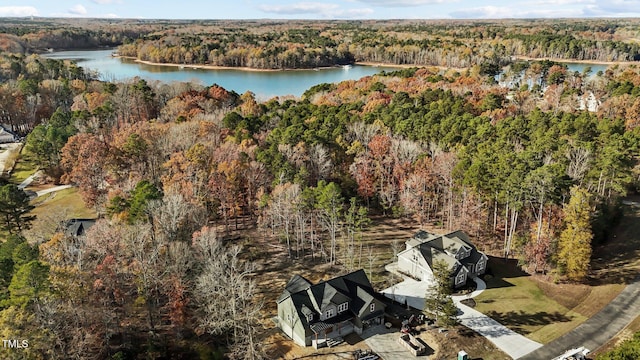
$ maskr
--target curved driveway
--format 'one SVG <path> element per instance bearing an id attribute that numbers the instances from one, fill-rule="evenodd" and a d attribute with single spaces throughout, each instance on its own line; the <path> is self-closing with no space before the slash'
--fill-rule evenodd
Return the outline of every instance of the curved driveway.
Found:
<path id="1" fill-rule="evenodd" d="M 640 279 L 636 278 L 635 282 L 629 285 L 611 302 L 598 313 L 568 333 L 540 348 L 520 358 L 524 360 L 552 359 L 566 351 L 566 350 L 583 346 L 592 351 L 597 349 L 606 343 L 634 319 L 640 314 Z"/>
<path id="2" fill-rule="evenodd" d="M 458 319 L 461 324 L 477 332 L 489 340 L 498 348 L 513 358 L 518 358 L 541 347 L 542 345 L 523 336 L 511 330 L 489 317 L 467 306 L 463 305 L 460 301 L 474 297 L 486 289 L 486 284 L 480 278 L 474 278 L 477 284 L 477 290 L 470 294 L 459 296 L 451 296 L 459 310 Z M 432 284 L 424 281 L 419 281 L 403 276 L 406 279 L 402 282 L 382 291 L 385 296 L 401 303 L 405 303 L 419 310 L 424 308 L 424 296 Z M 397 268 L 395 264 L 385 266 L 388 271 L 397 273 Z"/>
<path id="3" fill-rule="evenodd" d="M 472 308 L 461 303 L 462 300 L 472 298 L 483 292 L 486 288 L 486 284 L 481 278 L 473 278 L 477 285 L 477 289 L 471 294 L 459 296 L 451 296 L 459 310 L 458 319 L 461 324 L 477 332 L 486 338 L 503 351 L 513 358 L 518 358 L 535 350 L 543 345 L 515 332 L 491 318 Z"/>

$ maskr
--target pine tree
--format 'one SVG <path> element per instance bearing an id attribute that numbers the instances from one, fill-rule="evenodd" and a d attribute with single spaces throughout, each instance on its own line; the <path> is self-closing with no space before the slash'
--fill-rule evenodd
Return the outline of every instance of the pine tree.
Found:
<path id="1" fill-rule="evenodd" d="M 17 188 L 17 186 L 13 184 L 7 184 L 7 185 L 0 187 L 0 228 L 9 232 L 9 234 L 19 234 L 22 230 L 29 229 L 33 220 L 34 220 L 36 216 L 26 215 L 35 207 L 29 204 L 29 198 L 23 190 Z"/>
<path id="2" fill-rule="evenodd" d="M 590 223 L 590 195 L 585 189 L 575 186 L 571 190 L 571 197 L 569 202 L 564 209 L 564 215 L 565 228 L 561 234 L 559 241 L 558 264 L 570 280 L 581 280 L 586 277 L 589 267 L 592 250 L 591 243 L 593 236 Z"/>
<path id="3" fill-rule="evenodd" d="M 432 265 L 432 269 L 435 282 L 435 286 L 428 289 L 425 298 L 424 312 L 431 315 L 435 315 L 438 324 L 442 326 L 452 326 L 457 324 L 457 309 L 450 296 L 452 292 L 451 275 L 451 271 L 448 265 L 443 260 L 435 260 Z"/>

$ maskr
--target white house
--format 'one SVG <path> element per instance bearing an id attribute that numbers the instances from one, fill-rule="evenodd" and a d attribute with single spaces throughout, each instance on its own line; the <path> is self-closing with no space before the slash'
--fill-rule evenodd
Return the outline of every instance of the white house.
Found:
<path id="1" fill-rule="evenodd" d="M 431 269 L 433 262 L 438 260 L 443 261 L 449 266 L 452 274 L 452 282 L 455 287 L 460 287 L 464 285 L 469 277 L 482 275 L 486 270 L 488 258 L 483 252 L 477 250 L 475 246 L 471 243 L 468 236 L 463 231 L 457 231 L 444 235 L 431 234 L 425 231 L 420 231 L 406 242 L 406 249 L 398 254 L 398 270 L 420 280 L 433 281 L 433 273 Z"/>

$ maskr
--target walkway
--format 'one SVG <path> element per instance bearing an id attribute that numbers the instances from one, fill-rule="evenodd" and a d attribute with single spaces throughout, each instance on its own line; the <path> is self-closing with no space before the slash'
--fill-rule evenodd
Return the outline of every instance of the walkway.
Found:
<path id="1" fill-rule="evenodd" d="M 636 281 L 629 285 L 611 302 L 598 313 L 568 333 L 551 342 L 543 347 L 522 357 L 522 360 L 550 359 L 559 355 L 568 349 L 575 348 L 582 346 L 593 351 L 606 343 L 640 314 L 640 279 L 637 278 Z"/>
<path id="2" fill-rule="evenodd" d="M 54 192 L 66 189 L 72 187 L 72 185 L 60 185 L 35 192 L 37 198 L 38 197 Z M 21 183 L 18 186 L 19 189 L 23 190 L 31 184 L 35 179 L 43 174 L 40 169 L 26 179 Z"/>
<path id="3" fill-rule="evenodd" d="M 38 197 L 54 192 L 62 190 L 69 188 L 70 188 L 74 185 L 59 185 L 61 186 L 57 186 L 50 188 L 44 190 L 38 191 L 36 193 Z"/>
<path id="4" fill-rule="evenodd" d="M 40 169 L 33 174 L 31 175 L 21 183 L 18 186 L 19 189 L 23 190 L 33 182 L 35 178 L 39 177 L 42 173 L 42 172 Z"/>

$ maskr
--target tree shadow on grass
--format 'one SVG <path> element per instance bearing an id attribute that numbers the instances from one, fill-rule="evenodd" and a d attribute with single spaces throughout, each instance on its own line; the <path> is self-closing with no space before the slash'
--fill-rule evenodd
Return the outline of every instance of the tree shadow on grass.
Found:
<path id="1" fill-rule="evenodd" d="M 550 313 L 546 312 L 528 313 L 521 311 L 511 311 L 504 313 L 499 313 L 494 311 L 490 311 L 485 314 L 500 323 L 521 334 L 527 335 L 531 332 L 523 328 L 525 326 L 543 326 L 555 323 L 572 321 L 572 318 L 558 312 Z"/>

